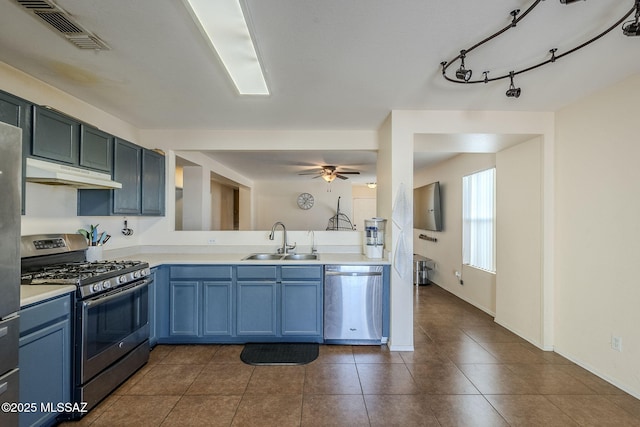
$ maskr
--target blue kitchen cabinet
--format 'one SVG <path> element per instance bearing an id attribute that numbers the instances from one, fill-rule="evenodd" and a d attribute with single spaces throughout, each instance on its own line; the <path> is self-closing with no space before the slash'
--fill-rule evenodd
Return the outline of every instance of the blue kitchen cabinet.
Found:
<path id="1" fill-rule="evenodd" d="M 165 159 L 162 154 L 151 151 L 119 138 L 114 139 L 112 180 L 122 184 L 122 188 L 112 190 L 78 189 L 78 216 L 107 216 L 111 215 L 144 216 L 163 216 L 165 208 Z"/>
<path id="2" fill-rule="evenodd" d="M 200 312 L 199 308 L 200 292 L 200 283 L 197 281 L 170 281 L 170 336 L 188 336 L 197 337 L 199 334 L 199 324 Z"/>
<path id="3" fill-rule="evenodd" d="M 155 343 L 163 343 L 169 336 L 169 309 L 170 305 L 169 296 L 169 267 L 164 265 L 155 268 L 154 283 L 155 303 L 153 309 L 149 308 L 154 312 L 155 320 Z"/>
<path id="4" fill-rule="evenodd" d="M 202 283 L 202 297 L 203 301 L 202 312 L 202 336 L 207 337 L 230 337 L 233 333 L 233 285 L 231 281 L 214 282 L 206 281 Z"/>
<path id="5" fill-rule="evenodd" d="M 139 216 L 164 216 L 165 202 L 165 160 L 164 155 L 144 148 L 119 138 L 115 138 L 113 152 L 113 180 L 122 184 L 122 188 L 111 190 L 78 190 L 78 216 L 101 216 L 116 215 Z"/>
<path id="6" fill-rule="evenodd" d="M 32 121 L 33 130 L 30 150 L 25 151 L 25 155 L 29 155 L 51 161 L 111 174 L 113 158 L 113 136 L 109 134 L 56 111 L 39 106 L 33 106 Z"/>
<path id="7" fill-rule="evenodd" d="M 321 266 L 281 266 L 281 336 L 286 337 L 315 337 L 321 341 L 323 333 L 323 292 L 322 277 L 323 271 Z"/>
<path id="8" fill-rule="evenodd" d="M 237 335 L 249 337 L 275 337 L 277 333 L 277 266 L 242 265 L 237 267 L 237 300 L 236 304 L 237 310 Z"/>
<path id="9" fill-rule="evenodd" d="M 113 145 L 114 137 L 107 133 L 82 123 L 80 134 L 80 141 L 79 166 L 99 171 L 105 173 L 111 174 L 112 170 L 113 156 Z"/>
<path id="10" fill-rule="evenodd" d="M 31 150 L 30 154 L 44 159 L 71 165 L 78 165 L 79 161 L 80 133 L 80 124 L 77 120 L 53 110 L 34 105 L 32 118 L 33 122 L 33 129 Z"/>
<path id="11" fill-rule="evenodd" d="M 237 297 L 237 334 L 247 341 L 311 341 L 322 342 L 322 266 L 283 266 L 238 266 Z"/>
<path id="12" fill-rule="evenodd" d="M 170 343 L 225 342 L 233 335 L 233 323 L 232 319 L 233 305 L 233 266 L 225 265 L 206 266 L 202 265 L 169 266 L 168 302 L 168 328 L 163 336 L 158 336 L 159 342 Z"/>
<path id="13" fill-rule="evenodd" d="M 141 214 L 144 216 L 163 216 L 165 208 L 165 156 L 154 151 L 148 150 L 142 150 L 142 170 L 141 195 L 142 199 Z"/>
<path id="14" fill-rule="evenodd" d="M 142 175 L 142 148 L 126 141 L 117 138 L 114 149 L 114 161 L 113 180 L 122 184 L 122 189 L 110 190 L 113 191 L 113 214 L 118 215 L 140 215 L 142 206 L 141 173 Z"/>
<path id="15" fill-rule="evenodd" d="M 255 265 L 175 265 L 163 267 L 156 275 L 156 328 L 158 343 L 240 343 L 269 341 L 322 342 L 322 298 L 323 292 L 322 281 L 323 269 L 321 265 L 305 266 Z"/>
<path id="16" fill-rule="evenodd" d="M 239 282 L 237 284 L 237 332 L 238 336 L 252 337 L 264 337 L 268 336 L 275 337 L 277 334 L 276 326 L 277 318 L 277 288 L 275 282 Z"/>
<path id="17" fill-rule="evenodd" d="M 41 412 L 40 403 L 65 403 L 71 401 L 71 315 L 72 305 L 70 293 L 44 302 L 22 308 L 20 312 L 20 328 L 19 351 L 20 384 L 19 388 L 20 402 L 25 403 L 37 403 L 37 412 L 20 412 L 19 417 L 20 426 L 43 426 L 55 425 L 58 413 L 50 411 Z"/>

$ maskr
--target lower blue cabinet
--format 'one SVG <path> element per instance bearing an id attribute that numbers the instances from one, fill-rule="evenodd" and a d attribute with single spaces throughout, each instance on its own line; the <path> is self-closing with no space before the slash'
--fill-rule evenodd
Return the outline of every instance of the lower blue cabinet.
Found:
<path id="1" fill-rule="evenodd" d="M 156 275 L 156 310 L 158 343 L 238 343 L 275 341 L 322 342 L 322 266 L 243 265 L 229 266 L 180 265 L 168 266 L 168 276 Z M 167 314 L 166 324 L 162 318 L 163 312 Z"/>
<path id="2" fill-rule="evenodd" d="M 200 295 L 200 282 L 196 281 L 170 281 L 170 336 L 190 336 L 197 337 L 199 334 L 199 327 L 198 327 L 200 315 L 199 305 Z"/>
<path id="3" fill-rule="evenodd" d="M 322 284 L 317 282 L 283 282 L 281 286 L 281 299 L 282 303 L 281 316 L 281 335 L 289 337 L 304 336 L 317 336 L 322 337 L 323 333 L 322 290 Z"/>
<path id="4" fill-rule="evenodd" d="M 203 302 L 202 315 L 202 336 L 208 337 L 213 336 L 230 337 L 233 332 L 233 319 L 232 315 L 233 311 L 233 287 L 232 282 L 202 282 L 202 298 Z"/>
<path id="5" fill-rule="evenodd" d="M 277 334 L 276 322 L 277 324 L 277 283 L 274 281 L 257 282 L 237 282 L 237 334 L 240 336 L 246 336 L 261 337 L 270 336 L 275 337 Z"/>
<path id="6" fill-rule="evenodd" d="M 174 337 L 213 337 L 218 336 L 227 337 L 232 335 L 232 303 L 233 295 L 231 282 L 185 281 L 171 281 L 169 285 L 170 296 L 169 300 L 170 308 L 169 336 Z"/>
<path id="7" fill-rule="evenodd" d="M 32 412 L 20 412 L 19 417 L 20 426 L 47 426 L 56 424 L 56 419 L 59 414 L 55 412 L 41 412 L 41 405 L 67 403 L 71 401 L 71 295 L 66 295 L 21 309 L 20 314 L 19 363 L 19 388 L 20 402 L 29 404 L 36 403 L 38 411 Z"/>

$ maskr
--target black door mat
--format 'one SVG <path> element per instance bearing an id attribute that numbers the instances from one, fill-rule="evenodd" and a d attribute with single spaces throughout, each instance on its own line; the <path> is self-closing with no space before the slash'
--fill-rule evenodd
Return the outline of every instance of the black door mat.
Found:
<path id="1" fill-rule="evenodd" d="M 250 343 L 245 345 L 240 357 L 244 363 L 252 365 L 300 365 L 307 364 L 313 361 L 318 357 L 319 351 L 319 345 L 316 343 Z"/>

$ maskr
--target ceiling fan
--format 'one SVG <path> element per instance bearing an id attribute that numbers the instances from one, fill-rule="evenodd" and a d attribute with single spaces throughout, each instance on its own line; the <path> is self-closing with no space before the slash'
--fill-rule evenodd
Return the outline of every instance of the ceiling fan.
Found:
<path id="1" fill-rule="evenodd" d="M 361 173 L 357 171 L 337 171 L 337 166 L 322 166 L 317 169 L 318 170 L 305 172 L 303 173 L 299 173 L 299 175 L 316 175 L 314 178 L 322 177 L 325 181 L 329 183 L 338 178 L 344 180 L 348 179 L 347 175 L 357 175 Z"/>

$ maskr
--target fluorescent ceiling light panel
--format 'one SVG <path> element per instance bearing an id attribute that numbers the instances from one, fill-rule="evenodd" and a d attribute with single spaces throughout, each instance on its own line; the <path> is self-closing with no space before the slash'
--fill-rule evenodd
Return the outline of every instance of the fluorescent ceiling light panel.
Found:
<path id="1" fill-rule="evenodd" d="M 257 55 L 239 0 L 184 0 L 195 20 L 214 48 L 235 85 L 241 95 L 270 95 Z"/>

